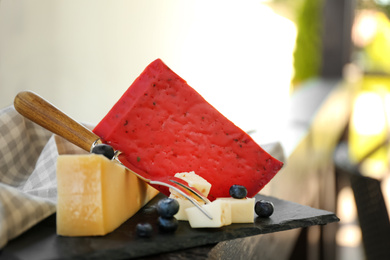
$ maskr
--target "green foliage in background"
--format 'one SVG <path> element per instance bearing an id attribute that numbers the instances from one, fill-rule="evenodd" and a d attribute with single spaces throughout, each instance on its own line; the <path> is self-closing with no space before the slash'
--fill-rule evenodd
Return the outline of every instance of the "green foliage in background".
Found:
<path id="1" fill-rule="evenodd" d="M 297 16 L 297 26 L 298 32 L 296 42 L 296 48 L 294 54 L 294 76 L 292 82 L 295 85 L 308 79 L 317 77 L 320 72 L 321 61 L 322 33 L 322 14 L 323 0 L 305 0 L 302 4 Z"/>

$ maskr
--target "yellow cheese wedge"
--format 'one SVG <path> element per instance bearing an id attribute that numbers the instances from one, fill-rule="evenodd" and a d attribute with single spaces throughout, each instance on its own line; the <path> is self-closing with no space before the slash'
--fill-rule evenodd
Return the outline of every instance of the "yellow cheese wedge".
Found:
<path id="1" fill-rule="evenodd" d="M 58 188 L 57 211 L 57 234 L 64 236 L 91 236 L 104 235 L 114 230 L 138 211 L 143 206 L 159 192 L 139 179 L 133 174 L 118 164 L 107 159 L 103 155 L 89 154 L 85 155 L 59 155 L 57 162 L 57 178 Z"/>

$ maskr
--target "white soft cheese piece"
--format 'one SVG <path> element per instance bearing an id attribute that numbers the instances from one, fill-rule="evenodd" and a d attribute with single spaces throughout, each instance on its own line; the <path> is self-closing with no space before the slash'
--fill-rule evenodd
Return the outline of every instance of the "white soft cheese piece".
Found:
<path id="1" fill-rule="evenodd" d="M 216 200 L 208 204 L 201 206 L 209 213 L 210 213 L 213 219 L 211 220 L 206 216 L 196 207 L 191 207 L 186 209 L 185 211 L 187 215 L 189 223 L 192 228 L 212 228 L 221 227 L 226 225 L 230 225 L 232 223 L 231 212 L 231 202 L 224 200 Z"/>
<path id="2" fill-rule="evenodd" d="M 198 175 L 193 171 L 189 172 L 175 173 L 175 177 L 179 178 L 187 182 L 189 186 L 194 188 L 196 189 L 202 194 L 206 197 L 207 197 L 209 193 L 211 188 L 211 184 L 206 180 L 200 176 Z M 181 196 L 175 191 L 171 189 L 170 190 L 171 194 L 175 195 L 176 196 Z"/>
<path id="3" fill-rule="evenodd" d="M 206 198 L 209 193 L 211 186 L 211 184 L 205 180 L 205 179 L 198 175 L 193 171 L 189 172 L 175 173 L 175 177 L 185 180 L 188 184 L 191 187 L 195 188 L 200 192 L 201 192 Z M 195 206 L 191 202 L 175 191 L 171 189 L 170 190 L 171 193 L 169 197 L 172 198 L 176 199 L 179 203 L 179 209 L 178 213 L 174 216 L 177 220 L 181 220 L 188 221 L 188 218 L 185 210 L 190 207 L 194 207 Z M 200 200 L 194 196 L 194 197 L 198 202 L 200 204 L 204 204 L 204 202 Z"/>
<path id="4" fill-rule="evenodd" d="M 182 197 L 177 197 L 171 194 L 169 198 L 173 198 L 177 200 L 179 204 L 179 211 L 173 216 L 178 220 L 188 221 L 186 210 L 188 208 L 194 207 L 194 204 L 190 201 Z M 199 203 L 201 203 L 200 201 Z"/>
<path id="5" fill-rule="evenodd" d="M 228 198 L 219 198 L 216 200 L 223 200 L 231 204 L 231 213 L 232 223 L 253 223 L 254 221 L 254 214 L 255 198 L 246 198 L 242 199 Z"/>

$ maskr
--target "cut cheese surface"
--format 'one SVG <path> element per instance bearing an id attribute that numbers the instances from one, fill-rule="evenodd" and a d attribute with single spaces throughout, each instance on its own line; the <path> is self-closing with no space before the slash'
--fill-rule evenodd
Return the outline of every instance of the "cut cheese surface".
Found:
<path id="1" fill-rule="evenodd" d="M 228 198 L 219 198 L 216 200 L 223 200 L 231 204 L 231 213 L 232 223 L 253 223 L 255 215 L 254 211 L 255 203 L 255 198 L 246 198 L 242 199 Z"/>
<path id="2" fill-rule="evenodd" d="M 210 220 L 199 215 L 198 215 L 197 211 L 199 211 L 191 202 L 185 199 L 178 197 L 177 198 L 173 197 L 178 201 L 180 206 L 179 211 L 175 216 L 178 220 L 193 221 L 192 227 L 220 227 L 220 225 L 228 225 L 232 223 L 254 223 L 255 214 L 254 211 L 255 202 L 255 198 L 236 199 L 234 198 L 219 198 L 210 204 L 202 206 L 208 211 L 210 211 L 213 216 L 217 218 L 217 220 L 210 221 Z M 229 221 L 225 221 L 220 223 L 216 222 L 221 216 L 228 216 Z M 226 212 L 221 212 L 222 209 L 230 209 L 230 214 Z"/>
<path id="3" fill-rule="evenodd" d="M 123 163 L 132 170 L 140 174 L 151 175 L 155 178 L 172 176 L 176 173 L 194 171 L 212 184 L 208 199 L 213 200 L 219 197 L 229 197 L 229 189 L 233 184 L 244 185 L 248 191 L 248 197 L 253 197 L 268 183 L 281 168 L 283 164 L 264 151 L 251 137 L 221 114 L 182 79 L 169 68 L 159 58 L 149 65 L 145 69 L 96 127 L 93 131 L 105 142 L 122 152 L 126 159 Z M 155 186 L 168 197 L 169 191 L 166 187 Z M 261 115 L 257 116 L 261 121 Z"/>
<path id="4" fill-rule="evenodd" d="M 190 225 L 193 228 L 215 228 L 224 226 L 232 224 L 231 211 L 231 205 L 228 201 L 222 200 L 216 200 L 208 204 L 201 206 L 212 216 L 212 220 L 203 214 L 198 208 L 194 207 L 187 208 L 185 211 Z"/>
<path id="5" fill-rule="evenodd" d="M 194 207 L 194 206 L 191 201 L 188 200 L 180 196 L 181 197 L 175 197 L 175 196 L 171 194 L 169 198 L 173 198 L 177 200 L 179 204 L 179 210 L 174 216 L 177 220 L 188 221 L 187 212 L 186 214 L 186 209 Z M 199 204 L 203 204 L 205 203 L 201 203 Z"/>
<path id="6" fill-rule="evenodd" d="M 207 197 L 210 191 L 211 185 L 210 183 L 205 180 L 205 179 L 198 175 L 193 171 L 189 172 L 176 173 L 174 176 L 175 177 L 183 180 L 187 182 L 189 186 L 190 187 L 194 188 L 204 196 Z M 171 189 L 170 190 L 171 195 L 172 195 L 176 197 L 180 197 L 181 195 L 176 192 L 175 190 Z M 199 200 L 199 199 L 194 196 L 194 198 Z"/>
<path id="7" fill-rule="evenodd" d="M 197 189 L 203 196 L 207 197 L 211 188 L 211 184 L 203 178 L 198 175 L 193 171 L 189 172 L 176 173 L 174 176 L 187 182 L 190 187 Z M 179 204 L 179 210 L 175 216 L 177 220 L 189 220 L 186 213 L 186 209 L 194 206 L 191 201 L 188 200 L 171 188 L 169 197 L 177 200 Z M 192 197 L 200 204 L 204 204 L 204 202 L 195 196 Z"/>
<path id="8" fill-rule="evenodd" d="M 57 182 L 58 188 L 57 211 L 57 234 L 65 236 L 89 236 L 104 235 L 112 231 L 121 225 L 125 221 L 132 216 L 143 206 L 159 192 L 139 179 L 134 175 L 118 164 L 107 159 L 103 155 L 87 154 L 85 155 L 62 155 L 57 158 Z"/>

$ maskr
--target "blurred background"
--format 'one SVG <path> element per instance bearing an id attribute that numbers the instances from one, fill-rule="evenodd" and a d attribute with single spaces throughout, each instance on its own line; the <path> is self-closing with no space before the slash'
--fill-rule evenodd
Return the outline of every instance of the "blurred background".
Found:
<path id="1" fill-rule="evenodd" d="M 10 105 L 18 91 L 29 89 L 38 93 L 78 120 L 97 124 L 146 66 L 156 58 L 160 58 L 219 110 L 238 125 L 247 130 L 257 129 L 258 134 L 267 132 L 267 139 L 277 140 L 280 133 L 273 132 L 280 127 L 265 128 L 254 119 L 263 111 L 275 111 L 271 113 L 261 113 L 268 125 L 280 125 L 284 120 L 291 76 L 293 71 L 292 60 L 296 31 L 296 27 L 292 21 L 280 15 L 260 1 L 182 1 L 176 0 L 160 1 L 156 0 L 110 1 L 2 1 L 0 8 L 0 77 L 0 107 Z"/>
<path id="2" fill-rule="evenodd" d="M 332 189 L 324 188 L 320 176 L 314 190 L 327 190 L 332 202 L 306 204 L 335 211 L 341 220 L 329 238 L 334 244 L 332 257 L 326 258 L 319 248 L 315 258 L 311 252 L 306 254 L 306 259 L 372 259 L 370 245 L 365 230 L 377 230 L 363 225 L 362 211 L 367 212 L 367 206 L 378 200 L 373 198 L 364 204 L 359 204 L 358 194 L 369 197 L 368 191 L 356 188 L 355 175 L 377 181 L 379 192 L 387 211 L 390 190 L 389 174 L 390 64 L 390 0 L 215 0 L 211 1 L 189 0 L 76 1 L 24 0 L 0 0 L 0 108 L 11 106 L 16 93 L 23 90 L 35 91 L 75 119 L 86 123 L 97 124 L 147 65 L 155 59 L 160 58 L 224 115 L 244 130 L 250 132 L 257 143 L 281 142 L 288 158 L 294 157 L 307 136 L 316 131 L 317 119 L 326 113 L 330 120 L 324 128 L 337 130 L 333 123 L 340 119 L 340 110 L 347 113 L 331 142 L 327 134 L 310 139 L 305 149 L 305 159 L 310 161 L 316 150 L 322 159 L 317 169 L 322 169 L 324 161 L 331 166 L 331 175 Z M 348 96 L 335 105 L 332 93 L 340 88 L 347 89 Z M 270 194 L 302 202 L 298 197 L 275 192 Z M 387 220 L 381 223 L 382 230 L 388 230 L 388 212 L 382 212 Z M 305 231 L 306 240 L 310 244 L 313 233 Z M 321 153 L 325 148 L 330 161 L 325 160 Z M 381 241 L 389 241 L 390 234 L 385 234 Z M 291 171 L 295 172 L 302 166 L 297 163 Z M 301 179 L 292 175 L 293 182 Z M 321 148 L 315 147 L 320 139 Z M 379 214 L 373 211 L 368 216 Z"/>

